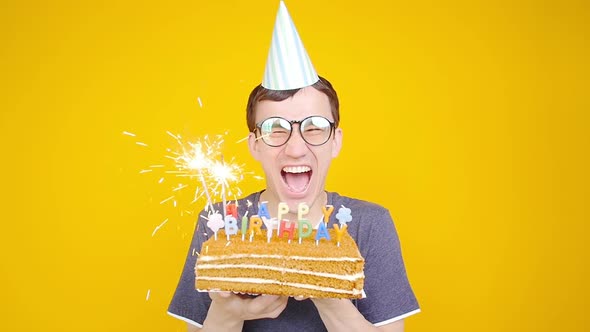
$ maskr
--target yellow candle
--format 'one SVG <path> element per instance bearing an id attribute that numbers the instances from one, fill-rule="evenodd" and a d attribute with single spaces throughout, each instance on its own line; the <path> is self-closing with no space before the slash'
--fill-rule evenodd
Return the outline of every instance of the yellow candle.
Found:
<path id="1" fill-rule="evenodd" d="M 329 221 L 330 216 L 334 209 L 335 208 L 331 205 L 325 205 L 327 206 L 322 206 L 322 210 L 324 218 L 324 222 L 327 224 Z"/>
<path id="2" fill-rule="evenodd" d="M 261 227 L 263 223 L 261 218 L 259 216 L 255 215 L 253 215 L 250 219 L 250 221 L 248 231 L 252 233 L 250 234 L 254 234 L 255 231 L 256 233 L 257 234 L 262 234 Z"/>
<path id="3" fill-rule="evenodd" d="M 346 224 L 342 224 L 342 225 L 340 228 L 338 224 L 334 224 L 334 228 L 336 233 L 336 235 L 338 246 L 341 241 L 342 237 L 347 230 L 347 226 Z"/>

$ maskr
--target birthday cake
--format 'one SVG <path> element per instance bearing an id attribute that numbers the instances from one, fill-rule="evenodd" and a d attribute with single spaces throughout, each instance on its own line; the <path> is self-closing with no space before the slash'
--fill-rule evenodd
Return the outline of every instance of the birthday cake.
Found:
<path id="1" fill-rule="evenodd" d="M 196 289 L 200 291 L 230 291 L 251 294 L 267 294 L 289 296 L 300 296 L 322 298 L 361 298 L 364 280 L 364 260 L 360 254 L 356 244 L 344 227 L 339 230 L 337 226 L 333 229 L 313 230 L 311 236 L 299 240 L 291 235 L 279 237 L 270 237 L 261 232 L 251 232 L 247 237 L 238 234 L 227 237 L 223 230 L 202 244 L 196 266 Z M 323 237 L 318 240 L 317 232 L 325 232 Z"/>

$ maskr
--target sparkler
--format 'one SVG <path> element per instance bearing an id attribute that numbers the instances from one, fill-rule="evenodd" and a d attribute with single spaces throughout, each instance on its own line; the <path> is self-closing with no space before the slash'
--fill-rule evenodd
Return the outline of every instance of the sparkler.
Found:
<path id="1" fill-rule="evenodd" d="M 165 150 L 164 158 L 167 162 L 159 163 L 142 169 L 139 174 L 155 174 L 158 184 L 168 183 L 172 186 L 170 195 L 160 200 L 160 205 L 171 201 L 175 208 L 182 192 L 191 192 L 192 200 L 187 204 L 194 204 L 202 198 L 206 199 L 205 209 L 210 214 L 216 212 L 213 202 L 221 200 L 224 220 L 226 215 L 227 198 L 236 199 L 243 194 L 237 184 L 244 178 L 243 166 L 236 163 L 233 158 L 225 160 L 221 151 L 224 141 L 224 135 L 208 136 L 192 141 L 185 140 L 179 135 L 166 130 L 167 135 L 175 141 L 176 146 Z M 137 135 L 130 132 L 124 131 L 124 135 L 137 139 Z M 136 141 L 135 144 L 148 148 L 151 146 L 143 142 Z M 153 235 L 167 222 L 163 222 L 154 229 Z M 180 202 L 181 211 L 189 212 L 185 206 Z M 258 179 L 261 177 L 253 176 Z"/>

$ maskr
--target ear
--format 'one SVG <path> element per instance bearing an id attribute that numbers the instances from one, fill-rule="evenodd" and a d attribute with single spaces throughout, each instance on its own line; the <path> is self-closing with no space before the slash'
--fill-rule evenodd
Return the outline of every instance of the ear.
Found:
<path id="1" fill-rule="evenodd" d="M 338 156 L 342 146 L 342 129 L 337 127 L 334 131 L 334 137 L 332 141 L 332 158 L 334 158 Z"/>
<path id="2" fill-rule="evenodd" d="M 248 138 L 248 145 L 250 153 L 255 160 L 259 161 L 259 154 L 257 141 L 256 137 L 254 133 L 250 132 Z"/>

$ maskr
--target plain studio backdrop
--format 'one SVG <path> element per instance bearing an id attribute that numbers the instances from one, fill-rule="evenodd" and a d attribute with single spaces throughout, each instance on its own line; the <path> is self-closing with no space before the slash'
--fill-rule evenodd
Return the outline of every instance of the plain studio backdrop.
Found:
<path id="1" fill-rule="evenodd" d="M 332 80 L 341 97 L 344 146 L 329 175 L 328 190 L 381 203 L 390 209 L 399 233 L 409 278 L 423 310 L 407 320 L 406 331 L 588 331 L 588 305 L 588 163 L 589 9 L 586 1 L 329 1 L 295 0 L 285 2 L 318 73 Z M 261 81 L 279 1 L 190 1 L 168 2 L 122 1 L 4 1 L 0 6 L 0 132 L 1 174 L 0 281 L 2 285 L 0 331 L 185 331 L 185 324 L 165 314 L 174 291 L 202 201 L 192 205 L 178 192 L 176 207 L 169 199 L 179 181 L 170 175 L 161 183 L 157 170 L 141 172 L 157 164 L 171 165 L 166 150 L 180 147 L 167 131 L 189 141 L 224 133 L 223 158 L 243 164 L 247 173 L 239 186 L 244 193 L 262 188 L 263 182 L 252 175 L 264 175 L 239 140 L 247 135 L 244 110 L 248 92 Z"/>

